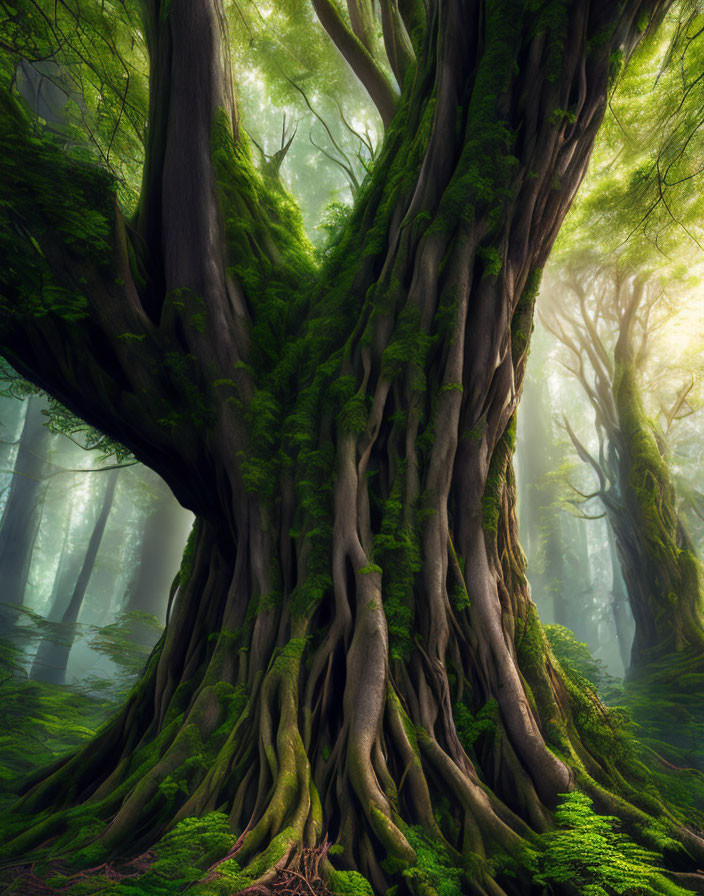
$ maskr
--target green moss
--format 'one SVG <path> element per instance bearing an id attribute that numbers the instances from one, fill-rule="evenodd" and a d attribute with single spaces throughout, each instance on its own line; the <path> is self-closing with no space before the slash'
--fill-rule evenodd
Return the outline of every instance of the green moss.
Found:
<path id="1" fill-rule="evenodd" d="M 417 529 L 416 508 L 412 508 L 409 520 L 405 511 L 405 464 L 400 464 L 388 497 L 384 503 L 380 532 L 374 537 L 373 557 L 383 571 L 382 582 L 383 604 L 388 626 L 391 657 L 395 659 L 408 659 L 412 650 L 412 636 L 415 607 L 413 592 L 415 577 L 421 568 L 420 548 Z"/>
<path id="2" fill-rule="evenodd" d="M 530 271 L 524 288 L 517 303 L 511 323 L 511 341 L 512 357 L 514 366 L 518 365 L 528 348 L 533 327 L 534 307 L 539 291 L 542 278 L 542 268 L 535 268 Z"/>
<path id="3" fill-rule="evenodd" d="M 197 517 L 194 521 L 188 536 L 182 557 L 179 573 L 179 579 L 182 586 L 190 579 L 193 572 L 196 546 L 199 532 L 199 521 Z"/>
<path id="4" fill-rule="evenodd" d="M 464 702 L 457 702 L 453 707 L 453 715 L 458 736 L 468 755 L 473 755 L 475 743 L 484 735 L 492 737 L 496 732 L 499 718 L 498 713 L 498 705 L 495 700 L 491 700 L 486 703 L 474 714 Z"/>
<path id="5" fill-rule="evenodd" d="M 354 871 L 344 871 L 332 870 L 328 876 L 328 885 L 332 893 L 336 896 L 374 896 L 373 888 L 367 879 L 359 873 Z"/>
<path id="6" fill-rule="evenodd" d="M 515 449 L 516 427 L 516 417 L 514 413 L 494 451 L 490 464 L 482 500 L 482 517 L 484 532 L 496 535 L 498 529 L 499 517 L 503 492 L 505 486 L 507 466 Z"/>
<path id="7" fill-rule="evenodd" d="M 564 0 L 550 0 L 546 3 L 539 0 L 531 0 L 527 5 L 530 10 L 538 13 L 534 26 L 534 33 L 539 34 L 547 34 L 547 80 L 551 83 L 558 82 L 563 72 L 564 64 L 565 41 L 567 34 L 569 4 Z"/>
<path id="8" fill-rule="evenodd" d="M 603 695 L 613 680 L 608 674 L 602 662 L 594 659 L 585 643 L 579 641 L 572 631 L 560 625 L 546 625 L 544 629 L 552 650 L 559 661 L 563 669 L 573 676 L 577 676 L 587 681 L 589 685 Z"/>
<path id="9" fill-rule="evenodd" d="M 492 246 L 487 247 L 480 247 L 477 251 L 477 255 L 483 264 L 483 277 L 497 277 L 501 270 L 503 265 L 503 255 L 500 249 Z"/>

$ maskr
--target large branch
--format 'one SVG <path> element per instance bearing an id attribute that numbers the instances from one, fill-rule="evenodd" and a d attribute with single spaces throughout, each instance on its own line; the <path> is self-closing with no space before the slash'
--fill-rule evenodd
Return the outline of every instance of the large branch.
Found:
<path id="1" fill-rule="evenodd" d="M 203 510 L 209 483 L 201 430 L 209 421 L 197 422 L 196 409 L 214 374 L 209 364 L 193 370 L 185 317 L 197 311 L 184 300 L 180 327 L 175 326 L 176 309 L 157 327 L 145 311 L 136 283 L 138 267 L 110 178 L 99 167 L 70 157 L 49 137 L 37 136 L 31 120 L 14 97 L 0 95 L 0 351 L 23 376 L 40 386 L 84 420 L 121 443 L 168 480 L 184 504 Z M 192 324 L 190 330 L 203 342 L 208 337 Z M 209 359 L 218 354 L 216 341 L 211 347 Z"/>
<path id="2" fill-rule="evenodd" d="M 224 233 L 218 206 L 217 181 L 212 160 L 213 126 L 218 116 L 225 119 L 237 138 L 237 126 L 222 5 L 221 0 L 174 0 L 168 5 L 154 1 L 149 4 L 147 39 L 150 56 L 150 101 L 146 156 L 137 229 L 145 243 L 150 282 L 146 298 L 146 311 L 158 322 L 166 292 L 178 288 L 190 288 L 205 299 L 226 293 L 223 271 Z"/>
<path id="3" fill-rule="evenodd" d="M 164 369 L 165 346 L 143 310 L 132 276 L 125 228 L 109 181 L 100 169 L 71 160 L 52 142 L 35 137 L 16 100 L 3 94 L 0 111 L 0 351 L 21 374 L 51 394 L 78 415 L 131 449 L 141 459 L 163 471 L 167 463 L 177 468 L 182 461 L 172 456 L 171 434 L 158 423 L 165 413 L 157 397 L 168 376 Z"/>
<path id="4" fill-rule="evenodd" d="M 386 128 L 390 123 L 397 107 L 397 96 L 388 78 L 363 43 L 348 26 L 332 0 L 312 0 L 314 9 L 321 24 L 363 85 L 377 109 Z"/>
<path id="5" fill-rule="evenodd" d="M 371 0 L 347 0 L 347 7 L 353 32 L 363 44 L 370 54 L 374 55 L 375 32 L 375 18 Z"/>
<path id="6" fill-rule="evenodd" d="M 401 15 L 396 0 L 382 0 L 381 7 L 382 27 L 386 54 L 399 86 L 403 88 L 405 77 L 414 62 L 415 55 Z"/>

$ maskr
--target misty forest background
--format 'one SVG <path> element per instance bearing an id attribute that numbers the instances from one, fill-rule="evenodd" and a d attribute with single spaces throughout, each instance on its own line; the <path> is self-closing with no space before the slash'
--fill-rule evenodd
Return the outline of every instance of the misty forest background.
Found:
<path id="1" fill-rule="evenodd" d="M 704 727 L 698 708 L 704 694 L 691 694 L 685 680 L 654 719 L 631 665 L 635 628 L 632 605 L 646 570 L 628 558 L 628 485 L 618 473 L 624 418 L 616 409 L 616 355 L 628 341 L 635 357 L 635 407 L 659 452 L 659 468 L 673 497 L 679 543 L 704 558 L 704 370 L 702 365 L 704 242 L 703 18 L 686 6 L 677 6 L 660 29 L 645 41 L 614 87 L 590 169 L 544 273 L 518 421 L 515 463 L 521 540 L 532 593 L 558 659 L 597 688 L 606 703 L 624 707 L 624 718 L 659 762 L 704 771 Z M 25 775 L 89 737 L 126 697 L 167 619 L 172 588 L 193 520 L 156 475 L 5 367 L 0 412 L 0 792 L 8 803 Z M 289 14 L 288 4 L 244 1 L 227 5 L 235 64 L 242 120 L 260 165 L 278 178 L 300 203 L 309 237 L 320 257 L 346 217 L 375 156 L 383 132 L 378 114 L 349 70 L 312 25 Z M 52 60 L 27 58 L 10 75 L 35 116 L 37 131 L 52 130 L 69 144 L 88 128 L 92 141 L 84 148 L 117 173 L 125 206 L 136 199 L 145 102 L 139 84 L 146 64 L 143 48 L 131 46 L 83 71 L 80 81 Z M 704 809 L 704 790 L 694 776 L 681 785 L 695 805 Z M 111 130 L 120 103 L 130 127 Z"/>

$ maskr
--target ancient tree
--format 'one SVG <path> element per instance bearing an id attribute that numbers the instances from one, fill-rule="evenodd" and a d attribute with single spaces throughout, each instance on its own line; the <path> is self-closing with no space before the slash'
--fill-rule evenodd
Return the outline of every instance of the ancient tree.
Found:
<path id="1" fill-rule="evenodd" d="M 593 696 L 569 684 L 551 657 L 527 589 L 516 530 L 512 465 L 515 420 L 541 269 L 582 178 L 604 110 L 611 72 L 668 4 L 649 0 L 553 2 L 449 0 L 385 2 L 384 47 L 403 87 L 397 91 L 365 29 L 373 4 L 360 0 L 348 21 L 330 0 L 313 0 L 318 19 L 368 90 L 388 128 L 378 158 L 324 267 L 317 270 L 291 198 L 254 168 L 237 112 L 221 0 L 144 0 L 143 16 L 150 61 L 150 98 L 146 156 L 138 211 L 126 220 L 108 175 L 33 134 L 14 95 L 2 96 L 0 234 L 3 353 L 15 368 L 156 470 L 198 520 L 184 557 L 170 621 L 140 684 L 118 716 L 90 746 L 29 787 L 16 811 L 24 813 L 9 850 L 76 848 L 78 831 L 109 856 L 145 848 L 182 817 L 220 810 L 237 838 L 226 862 L 210 871 L 213 881 L 236 862 L 240 887 L 300 872 L 303 850 L 331 842 L 339 847 L 322 866 L 333 888 L 345 872 L 360 871 L 380 894 L 396 881 L 418 894 L 435 892 L 415 867 L 419 835 L 445 844 L 473 893 L 526 892 L 528 870 L 511 879 L 485 860 L 497 851 L 514 855 L 545 825 L 558 795 L 579 784 L 646 840 L 641 791 L 616 772 L 606 717 Z M 458 723 L 489 702 L 496 707 L 496 736 L 475 743 Z M 702 840 L 663 816 L 685 849 L 681 873 L 704 859 Z"/>
<path id="2" fill-rule="evenodd" d="M 559 286 L 559 299 L 545 315 L 546 324 L 566 350 L 565 366 L 579 382 L 593 411 L 598 448 L 591 451 L 567 421 L 567 428 L 580 458 L 591 467 L 597 482 L 596 490 L 585 498 L 597 498 L 604 506 L 636 627 L 629 661 L 633 672 L 668 655 L 690 649 L 701 652 L 704 642 L 704 612 L 702 570 L 680 514 L 666 450 L 665 431 L 649 419 L 644 406 L 643 383 L 655 335 L 669 317 L 665 292 L 659 278 L 647 271 L 637 274 L 613 257 L 598 265 L 575 265 Z M 664 416 L 667 428 L 686 408 L 686 397 L 691 381 L 679 392 Z"/>

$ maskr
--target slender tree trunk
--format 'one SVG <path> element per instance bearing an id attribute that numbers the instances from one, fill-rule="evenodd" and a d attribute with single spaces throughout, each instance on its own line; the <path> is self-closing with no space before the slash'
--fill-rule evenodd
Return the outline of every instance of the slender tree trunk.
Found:
<path id="1" fill-rule="evenodd" d="M 521 460 L 525 500 L 521 512 L 521 535 L 529 560 L 534 559 L 534 567 L 528 567 L 532 590 L 539 608 L 550 606 L 553 622 L 573 629 L 579 616 L 580 607 L 574 605 L 574 595 L 589 587 L 589 582 L 580 579 L 581 567 L 568 563 L 570 548 L 564 512 L 560 504 L 560 484 L 554 477 L 563 459 L 556 443 L 547 384 L 543 378 L 528 378 L 524 385 L 519 418 L 524 421 L 525 445 Z"/>
<path id="2" fill-rule="evenodd" d="M 153 266 L 149 294 L 137 291 L 119 245 L 108 277 L 79 260 L 90 294 L 88 336 L 62 328 L 88 365 L 102 363 L 98 392 L 57 354 L 33 350 L 45 343 L 46 322 L 5 321 L 4 349 L 37 380 L 51 379 L 65 400 L 121 438 L 162 475 L 200 521 L 183 562 L 173 616 L 142 680 L 118 717 L 83 751 L 28 788 L 15 811 L 26 815 L 9 850 L 20 854 L 47 842 L 57 851 L 77 843 L 70 807 L 79 799 L 94 817 L 92 854 L 144 847 L 183 817 L 224 809 L 237 839 L 231 854 L 245 880 L 264 886 L 301 867 L 301 849 L 336 841 L 341 850 L 325 867 L 360 871 L 381 894 L 417 861 L 410 824 L 447 844 L 458 864 L 478 870 L 465 876 L 468 892 L 494 895 L 531 884 L 495 876 L 485 858 L 496 850 L 513 855 L 547 822 L 556 798 L 574 785 L 576 773 L 598 802 L 638 829 L 642 794 L 619 774 L 589 724 L 579 729 L 574 719 L 604 717 L 594 694 L 569 688 L 551 654 L 529 595 L 516 529 L 512 458 L 515 422 L 540 272 L 586 167 L 605 104 L 612 53 L 633 47 L 646 3 L 574 3 L 547 23 L 533 2 L 477 4 L 455 0 L 430 5 L 423 53 L 371 178 L 323 277 L 316 278 L 290 212 L 257 179 L 239 145 L 223 67 L 222 6 L 214 0 L 173 0 L 162 10 L 154 3 L 149 24 L 152 77 L 149 153 L 139 226 Z M 455 718 L 489 703 L 496 708 L 496 734 L 475 745 L 463 739 Z M 691 831 L 672 827 L 699 863 L 704 845 Z M 110 332 L 131 337 L 110 339 L 110 356 L 97 350 Z M 418 877 L 414 893 L 433 893 L 430 883 Z M 445 797 L 450 806 L 438 821 L 433 811 Z M 30 826 L 26 814 L 42 811 L 42 820 Z"/>
<path id="3" fill-rule="evenodd" d="M 611 603 L 620 656 L 625 671 L 629 669 L 630 661 L 630 654 L 633 637 L 631 630 L 632 626 L 632 620 L 628 603 L 628 595 L 623 577 L 615 544 L 612 527 L 608 525 L 607 529 L 612 572 Z"/>
<path id="4" fill-rule="evenodd" d="M 10 492 L 0 524 L 0 602 L 4 605 L 0 609 L 0 626 L 7 633 L 17 619 L 17 613 L 11 606 L 21 606 L 24 602 L 34 545 L 39 528 L 45 488 L 46 457 L 50 435 L 44 424 L 45 418 L 42 412 L 45 405 L 41 397 L 34 396 L 27 399 L 27 408 L 15 462 Z"/>
<path id="5" fill-rule="evenodd" d="M 184 512 L 169 492 L 155 498 L 144 523 L 135 574 L 129 585 L 123 608 L 123 612 L 139 612 L 154 615 L 161 623 L 165 621 L 169 589 L 177 571 L 187 532 L 184 527 Z"/>
<path id="6" fill-rule="evenodd" d="M 109 473 L 99 513 L 68 605 L 60 619 L 60 640 L 45 639 L 40 643 L 32 667 L 31 678 L 57 684 L 64 684 L 70 653 L 75 639 L 76 625 L 106 526 L 113 501 L 119 470 L 115 470 Z"/>
<path id="7" fill-rule="evenodd" d="M 72 534 L 68 528 L 63 543 L 60 561 L 54 579 L 47 618 L 52 622 L 60 622 L 69 602 L 85 556 L 85 543 L 81 544 L 81 533 L 73 533 L 73 541 L 79 541 L 80 547 L 75 545 L 71 548 Z M 86 544 L 88 536 L 86 532 Z"/>
<path id="8" fill-rule="evenodd" d="M 593 643 L 595 636 L 592 613 L 594 587 L 591 560 L 589 552 L 587 522 L 578 516 L 566 519 L 565 562 L 570 571 L 569 586 L 569 595 L 571 627 L 579 639 L 587 643 Z"/>
<path id="9" fill-rule="evenodd" d="M 24 402 L 13 397 L 2 397 L 0 427 L 3 436 L 0 442 L 0 463 L 2 467 L 2 479 L 6 480 L 8 493 L 12 475 L 11 469 L 14 465 L 16 450 L 19 440 L 18 429 L 21 434 L 23 419 L 22 412 L 26 413 L 26 406 Z M 7 499 L 3 493 L 2 498 L 3 509 Z"/>

